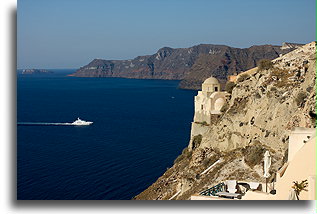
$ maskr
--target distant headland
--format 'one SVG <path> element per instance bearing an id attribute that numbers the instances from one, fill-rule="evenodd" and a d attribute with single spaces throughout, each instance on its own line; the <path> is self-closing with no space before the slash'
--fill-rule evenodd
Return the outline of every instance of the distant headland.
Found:
<path id="1" fill-rule="evenodd" d="M 69 76 L 84 77 L 117 77 L 141 79 L 156 79 L 181 80 L 179 87 L 185 89 L 201 89 L 201 85 L 206 78 L 213 76 L 218 79 L 222 86 L 226 81 L 229 75 L 235 75 L 252 68 L 256 66 L 258 61 L 262 59 L 269 59 L 271 60 L 289 52 L 302 45 L 293 43 L 283 43 L 283 46 L 265 45 L 255 45 L 248 48 L 235 48 L 224 45 L 202 44 L 186 48 L 176 48 L 164 47 L 158 50 L 155 54 L 135 57 L 137 58 L 126 60 L 116 60 L 94 59 L 88 64 L 79 68 L 77 71 Z"/>
<path id="2" fill-rule="evenodd" d="M 21 74 L 25 75 L 40 74 L 50 74 L 54 72 L 43 69 L 23 69 Z"/>

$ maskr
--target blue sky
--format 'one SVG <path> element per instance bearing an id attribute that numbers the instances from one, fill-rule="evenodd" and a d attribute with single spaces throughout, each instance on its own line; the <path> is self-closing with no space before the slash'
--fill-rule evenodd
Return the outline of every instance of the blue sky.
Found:
<path id="1" fill-rule="evenodd" d="M 17 46 L 18 68 L 77 68 L 88 63 L 94 58 L 113 59 L 129 59 L 142 55 L 154 54 L 159 48 L 166 46 L 175 48 L 182 47 L 188 47 L 199 44 L 222 44 L 242 48 L 262 44 L 270 44 L 279 45 L 283 42 L 307 43 L 315 40 L 315 0 L 175 0 L 18 0 Z"/>

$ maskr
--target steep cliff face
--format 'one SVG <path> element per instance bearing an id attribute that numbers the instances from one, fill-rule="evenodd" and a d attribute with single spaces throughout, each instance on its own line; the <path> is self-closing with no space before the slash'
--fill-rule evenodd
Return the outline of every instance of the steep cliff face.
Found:
<path id="1" fill-rule="evenodd" d="M 180 84 L 180 88 L 193 89 L 200 88 L 202 81 L 207 77 L 212 75 L 220 79 L 225 80 L 228 75 L 241 72 L 255 66 L 257 61 L 264 58 L 273 59 L 277 57 L 282 53 L 286 53 L 292 50 L 292 48 L 282 50 L 280 46 L 265 45 L 261 46 L 254 46 L 242 49 L 238 48 L 234 48 L 222 45 L 203 44 L 187 48 L 172 48 L 166 47 L 159 49 L 154 55 L 139 56 L 131 60 L 111 60 L 95 59 L 87 65 L 80 68 L 70 76 L 85 77 L 118 77 L 144 79 L 160 79 L 183 80 Z"/>
<path id="2" fill-rule="evenodd" d="M 240 75 L 229 99 L 227 107 L 223 109 L 224 113 L 219 117 L 215 117 L 213 123 L 208 125 L 192 123 L 191 139 L 189 145 L 175 161 L 173 166 L 164 173 L 156 182 L 134 199 L 168 199 L 175 193 L 179 192 L 175 199 L 189 199 L 190 195 L 197 193 L 224 180 L 231 179 L 264 182 L 263 173 L 263 155 L 266 150 L 270 151 L 272 158 L 271 175 L 279 169 L 287 160 L 288 136 L 293 127 L 302 127 L 311 128 L 316 127 L 315 99 L 316 95 L 315 75 L 316 61 L 316 43 L 312 42 L 272 61 L 273 67 L 261 70 L 255 69 Z M 204 173 L 205 170 L 219 159 L 219 161 L 212 169 Z"/>
<path id="3" fill-rule="evenodd" d="M 201 85 L 203 81 L 207 78 L 211 76 L 215 77 L 221 81 L 226 81 L 228 75 L 232 75 L 252 68 L 256 66 L 257 62 L 262 59 L 273 59 L 277 57 L 281 54 L 294 49 L 285 49 L 283 52 L 279 46 L 263 45 L 261 46 L 253 46 L 249 48 L 244 49 L 232 48 L 228 48 L 224 49 L 220 52 L 210 53 L 212 54 L 201 54 L 197 59 L 194 64 L 189 71 L 189 72 L 180 83 L 180 88 L 197 89 L 201 89 Z"/>

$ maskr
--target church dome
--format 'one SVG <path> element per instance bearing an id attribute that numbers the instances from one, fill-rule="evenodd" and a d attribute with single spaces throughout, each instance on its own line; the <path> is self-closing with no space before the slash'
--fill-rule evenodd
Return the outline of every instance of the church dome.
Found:
<path id="1" fill-rule="evenodd" d="M 204 81 L 203 85 L 204 84 L 219 84 L 219 82 L 216 78 L 212 77 L 208 78 Z"/>
<path id="2" fill-rule="evenodd" d="M 219 98 L 215 101 L 214 105 L 214 109 L 218 111 L 220 111 L 224 104 L 225 104 L 225 100 L 223 98 Z"/>

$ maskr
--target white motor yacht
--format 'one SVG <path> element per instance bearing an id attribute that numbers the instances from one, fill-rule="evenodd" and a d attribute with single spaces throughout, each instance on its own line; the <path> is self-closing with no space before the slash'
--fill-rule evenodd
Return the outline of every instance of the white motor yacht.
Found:
<path id="1" fill-rule="evenodd" d="M 91 125 L 93 122 L 81 120 L 78 116 L 77 120 L 70 124 L 75 125 L 79 125 L 77 126 L 84 125 Z"/>

